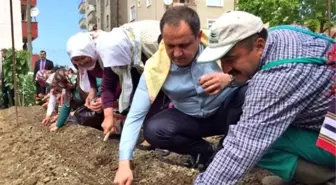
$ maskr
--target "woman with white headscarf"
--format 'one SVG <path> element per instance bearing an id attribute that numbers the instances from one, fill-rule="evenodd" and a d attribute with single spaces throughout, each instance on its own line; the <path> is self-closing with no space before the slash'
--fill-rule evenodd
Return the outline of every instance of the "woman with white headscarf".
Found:
<path id="1" fill-rule="evenodd" d="M 85 104 L 88 108 L 92 110 L 97 112 L 101 111 L 102 107 L 102 103 L 101 98 L 96 97 L 97 89 L 96 78 L 103 78 L 103 65 L 99 61 L 99 56 L 96 50 L 94 39 L 91 34 L 87 33 L 81 33 L 74 34 L 74 36 L 70 37 L 67 43 L 67 51 L 74 66 L 78 69 L 79 85 L 81 89 L 89 93 L 86 99 Z"/>
<path id="2" fill-rule="evenodd" d="M 100 32 L 97 37 L 96 42 L 96 48 L 104 66 L 104 73 L 102 89 L 102 96 L 105 119 L 102 125 L 105 135 L 109 132 L 113 132 L 116 126 L 114 122 L 112 103 L 114 99 L 111 98 L 114 96 L 105 96 L 108 94 L 113 92 L 115 88 L 115 82 L 108 83 L 109 80 L 118 78 L 120 80 L 121 94 L 119 98 L 118 111 L 125 114 L 127 113 L 130 106 L 132 97 L 140 78 L 146 60 L 152 56 L 158 49 L 160 40 L 158 40 L 160 33 L 160 21 L 145 20 L 143 21 L 129 23 L 117 28 L 113 28 L 111 32 Z M 150 149 L 150 145 L 148 143 L 144 143 L 142 149 Z M 159 111 L 160 107 L 153 109 L 153 114 Z M 147 117 L 151 117 L 150 113 Z"/>

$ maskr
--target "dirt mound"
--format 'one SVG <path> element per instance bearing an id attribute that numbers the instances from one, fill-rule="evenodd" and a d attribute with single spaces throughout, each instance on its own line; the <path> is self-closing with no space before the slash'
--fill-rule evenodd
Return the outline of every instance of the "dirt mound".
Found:
<path id="1" fill-rule="evenodd" d="M 0 185 L 40 185 L 44 184 L 53 185 L 64 185 L 68 184 L 75 185 L 111 185 L 118 166 L 118 140 L 112 139 L 107 142 L 103 142 L 103 135 L 100 131 L 90 128 L 72 124 L 61 129 L 56 133 L 51 133 L 40 124 L 44 111 L 39 107 L 23 107 L 19 109 L 19 121 L 17 125 L 15 118 L 15 108 L 0 111 Z M 191 184 L 196 176 L 197 171 L 181 167 L 180 165 L 184 159 L 181 155 L 173 154 L 164 158 L 157 156 L 151 152 L 136 151 L 135 154 L 134 166 L 135 184 L 144 185 L 174 184 L 178 185 Z M 245 179 L 241 184 L 258 185 L 265 172 L 260 170 L 254 170 Z"/>

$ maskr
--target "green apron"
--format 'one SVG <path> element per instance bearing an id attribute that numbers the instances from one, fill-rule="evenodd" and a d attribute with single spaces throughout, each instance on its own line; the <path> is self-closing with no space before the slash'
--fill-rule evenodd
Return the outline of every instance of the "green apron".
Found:
<path id="1" fill-rule="evenodd" d="M 297 128 L 290 126 L 283 134 L 271 147 L 264 155 L 257 165 L 262 168 L 266 169 L 279 176 L 286 181 L 291 181 L 295 174 L 298 162 L 299 157 L 306 160 L 322 166 L 329 166 L 333 167 L 335 164 L 335 157 L 330 153 L 317 147 L 315 144 L 319 133 L 311 130 Z M 273 61 L 263 66 L 261 70 L 267 70 L 280 65 L 290 63 L 306 63 L 312 64 L 325 65 L 327 61 L 327 58 L 320 57 L 302 57 L 304 58 L 285 59 Z M 315 33 L 308 30 L 302 29 L 292 26 L 280 26 L 269 29 L 271 31 L 281 29 L 287 29 L 307 34 L 316 37 L 327 40 L 332 43 L 335 43 L 335 41 L 328 37 L 323 36 Z"/>

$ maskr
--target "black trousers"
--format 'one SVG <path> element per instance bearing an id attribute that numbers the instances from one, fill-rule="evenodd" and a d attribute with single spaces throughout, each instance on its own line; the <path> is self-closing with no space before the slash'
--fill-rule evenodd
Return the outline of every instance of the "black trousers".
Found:
<path id="1" fill-rule="evenodd" d="M 1 84 L 2 90 L 3 106 L 8 107 L 9 105 L 9 100 L 8 96 L 10 95 L 13 105 L 15 104 L 14 97 L 14 89 L 10 89 L 10 88 L 6 86 L 6 84 L 4 80 L 2 80 L 2 86 Z"/>
<path id="2" fill-rule="evenodd" d="M 35 84 L 36 88 L 36 95 L 40 94 L 40 93 L 44 95 L 46 94 L 46 88 L 45 87 L 41 87 L 39 84 L 39 83 L 36 82 Z"/>
<path id="3" fill-rule="evenodd" d="M 166 109 L 156 114 L 144 123 L 144 137 L 154 148 L 166 149 L 176 153 L 195 155 L 204 153 L 209 151 L 210 143 L 204 140 L 203 137 L 218 135 L 226 135 L 229 127 L 229 125 L 236 124 L 239 120 L 242 113 L 242 106 L 244 102 L 247 85 L 237 88 L 237 91 L 231 94 L 227 101 L 224 101 L 215 114 L 207 118 L 197 118 L 187 115 L 180 111 L 174 108 L 172 109 Z"/>

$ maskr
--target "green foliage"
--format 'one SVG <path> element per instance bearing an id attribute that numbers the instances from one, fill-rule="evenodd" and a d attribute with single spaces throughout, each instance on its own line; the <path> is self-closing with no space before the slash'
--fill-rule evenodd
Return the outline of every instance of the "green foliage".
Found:
<path id="1" fill-rule="evenodd" d="M 16 65 L 16 69 L 14 70 L 13 62 L 12 58 L 13 54 L 13 51 L 10 49 L 6 52 L 6 56 L 4 60 L 3 61 L 3 68 L 4 76 L 6 83 L 9 88 L 13 88 L 14 86 L 14 76 L 15 74 L 17 78 L 17 82 L 19 82 L 23 81 L 24 76 L 28 74 L 29 70 L 29 57 L 31 57 L 28 52 L 23 50 L 17 51 L 15 53 Z"/>
<path id="2" fill-rule="evenodd" d="M 330 25 L 328 25 L 328 6 L 326 0 L 322 1 L 314 0 L 239 0 L 237 5 L 239 10 L 247 11 L 262 18 L 264 23 L 268 23 L 272 26 L 280 25 L 285 24 L 292 24 L 294 23 L 304 25 L 315 31 L 315 30 L 319 29 L 319 32 L 324 32 Z M 335 4 L 336 0 L 331 0 L 332 8 L 331 7 L 332 19 L 334 25 L 335 23 L 336 11 Z"/>
<path id="3" fill-rule="evenodd" d="M 21 78 L 24 79 L 18 83 L 19 85 L 19 96 L 18 94 L 19 100 L 19 104 L 22 106 L 27 106 L 34 105 L 35 101 L 34 102 L 35 92 L 35 83 L 33 79 L 33 73 L 25 75 Z"/>
<path id="4" fill-rule="evenodd" d="M 29 105 L 33 105 L 34 101 L 35 89 L 33 77 L 33 74 L 28 74 L 29 70 L 29 59 L 30 55 L 27 51 L 19 50 L 21 51 L 16 51 L 15 55 L 16 63 L 16 67 L 14 71 L 13 61 L 12 59 L 13 53 L 11 49 L 10 49 L 6 52 L 6 56 L 3 62 L 3 70 L 6 83 L 6 85 L 10 88 L 14 88 L 14 75 L 12 74 L 15 74 L 17 78 L 17 83 L 18 87 L 17 91 L 18 99 L 18 105 L 22 106 Z"/>

